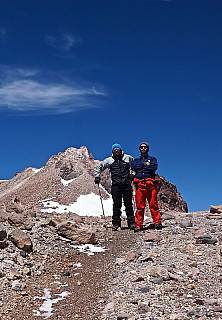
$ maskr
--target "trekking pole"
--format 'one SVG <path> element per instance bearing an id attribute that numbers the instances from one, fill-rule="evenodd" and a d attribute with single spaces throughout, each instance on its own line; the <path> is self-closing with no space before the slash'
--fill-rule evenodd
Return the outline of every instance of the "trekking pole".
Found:
<path id="1" fill-rule="evenodd" d="M 103 228 L 104 226 L 107 230 L 106 219 L 104 209 L 102 198 L 102 196 L 99 185 L 98 183 L 98 188 L 101 202 L 102 210 L 105 223 L 104 222 Z"/>
<path id="2" fill-rule="evenodd" d="M 135 193 L 135 188 L 133 182 L 132 184 L 132 195 L 133 209 L 135 215 L 135 213 L 137 208 L 136 208 Z"/>

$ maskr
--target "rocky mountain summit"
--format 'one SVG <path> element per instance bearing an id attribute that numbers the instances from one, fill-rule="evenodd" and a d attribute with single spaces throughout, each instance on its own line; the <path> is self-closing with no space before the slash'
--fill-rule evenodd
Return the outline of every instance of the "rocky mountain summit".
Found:
<path id="1" fill-rule="evenodd" d="M 155 320 L 222 319 L 222 298 L 220 288 L 222 276 L 221 268 L 222 244 L 222 206 L 211 206 L 210 211 L 187 213 L 187 206 L 174 185 L 159 175 L 160 187 L 158 195 L 164 227 L 162 231 L 148 229 L 152 218 L 146 211 L 145 232 L 135 233 L 127 228 L 126 216 L 122 215 L 122 229 L 116 232 L 111 231 L 111 216 L 95 216 L 78 215 L 69 205 L 77 202 L 81 195 L 99 194 L 94 182 L 94 170 L 99 161 L 94 159 L 85 146 L 79 149 L 71 148 L 50 158 L 44 167 L 40 169 L 28 168 L 11 179 L 0 183 L 0 320 L 51 319 L 114 320 L 126 319 L 133 320 L 142 319 Z M 104 200 L 109 199 L 110 178 L 107 171 L 103 173 L 101 190 Z M 93 204 L 85 200 L 85 206 L 89 206 L 89 211 L 93 209 Z M 67 209 L 62 213 L 58 210 L 60 205 L 64 205 Z"/>
<path id="2" fill-rule="evenodd" d="M 69 148 L 64 152 L 51 156 L 45 166 L 40 169 L 28 168 L 20 173 L 16 173 L 14 177 L 8 181 L 0 182 L 0 204 L 5 211 L 7 205 L 14 201 L 14 199 L 18 199 L 25 209 L 29 210 L 31 209 L 35 211 L 41 209 L 41 200 L 50 199 L 61 204 L 67 205 L 76 201 L 80 195 L 86 195 L 91 193 L 98 194 L 98 190 L 94 182 L 94 170 L 99 161 L 94 159 L 92 154 L 88 151 L 87 147 L 84 146 L 79 149 L 73 148 Z M 156 175 L 160 183 L 158 198 L 161 211 L 175 210 L 176 211 L 187 212 L 188 208 L 186 203 L 182 198 L 175 185 L 168 181 L 162 176 Z M 102 191 L 103 196 L 106 200 L 108 196 L 107 192 L 110 193 L 110 186 L 111 184 L 108 170 L 103 171 L 101 183 L 104 188 Z"/>

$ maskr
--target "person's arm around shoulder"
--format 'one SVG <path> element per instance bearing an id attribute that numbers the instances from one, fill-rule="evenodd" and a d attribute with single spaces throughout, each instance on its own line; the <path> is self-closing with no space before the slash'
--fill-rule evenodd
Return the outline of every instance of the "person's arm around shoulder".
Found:
<path id="1" fill-rule="evenodd" d="M 134 159 L 131 155 L 125 154 L 124 159 L 125 157 L 125 161 L 131 165 L 131 163 L 132 163 Z"/>
<path id="2" fill-rule="evenodd" d="M 101 179 L 100 176 L 101 172 L 108 168 L 109 168 L 109 167 L 111 163 L 112 157 L 108 157 L 110 158 L 107 158 L 98 164 L 98 165 L 95 170 L 95 183 L 98 184 L 99 184 Z"/>

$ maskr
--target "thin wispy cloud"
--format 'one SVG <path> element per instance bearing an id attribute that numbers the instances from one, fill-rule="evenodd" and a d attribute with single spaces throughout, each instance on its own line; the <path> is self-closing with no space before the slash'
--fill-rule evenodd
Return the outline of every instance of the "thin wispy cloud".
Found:
<path id="1" fill-rule="evenodd" d="M 2 81 L 5 82 L 8 80 L 9 82 L 13 79 L 14 80 L 24 78 L 24 79 L 27 78 L 32 77 L 40 73 L 40 71 L 36 69 L 28 68 L 21 68 L 11 67 L 3 65 L 0 65 L 0 84 Z"/>
<path id="2" fill-rule="evenodd" d="M 8 111 L 6 110 L 16 111 L 22 113 L 28 112 L 43 113 L 53 113 L 58 114 L 73 112 L 82 109 L 100 107 L 100 98 L 106 96 L 106 93 L 102 90 L 92 85 L 88 86 L 73 84 L 46 82 L 47 80 L 31 78 L 30 73 L 28 79 L 21 76 L 21 69 L 17 69 L 19 70 L 16 77 L 10 80 L 1 79 L 0 90 L 0 111 Z M 23 74 L 26 74 L 25 69 Z"/>
<path id="3" fill-rule="evenodd" d="M 0 40 L 3 41 L 7 38 L 6 37 L 7 33 L 6 28 L 2 27 L 0 27 Z"/>
<path id="4" fill-rule="evenodd" d="M 81 38 L 80 38 L 68 33 L 61 33 L 56 36 L 54 35 L 45 35 L 45 42 L 50 46 L 56 50 L 58 51 L 62 51 L 66 52 L 68 51 L 73 47 L 80 44 L 81 42 Z"/>

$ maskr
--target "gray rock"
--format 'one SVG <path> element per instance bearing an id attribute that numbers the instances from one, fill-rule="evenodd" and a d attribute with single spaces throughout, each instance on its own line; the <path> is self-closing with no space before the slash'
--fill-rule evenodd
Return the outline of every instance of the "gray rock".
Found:
<path id="1" fill-rule="evenodd" d="M 66 270 L 62 272 L 61 276 L 70 276 L 70 274 L 69 270 Z"/>
<path id="2" fill-rule="evenodd" d="M 112 273 L 112 277 L 114 278 L 118 277 L 118 273 L 117 272 L 113 272 L 115 273 Z"/>
<path id="3" fill-rule="evenodd" d="M 186 228 L 194 226 L 193 225 L 193 224 L 191 220 L 185 220 L 181 221 L 179 225 L 180 225 L 181 228 Z"/>
<path id="4" fill-rule="evenodd" d="M 137 290 L 143 293 L 148 293 L 150 290 L 148 286 L 146 286 L 144 287 L 140 288 Z"/>
<path id="5" fill-rule="evenodd" d="M 104 309 L 103 313 L 108 314 L 110 314 L 114 312 L 115 310 L 115 305 L 114 301 L 112 301 L 108 303 Z"/>
<path id="6" fill-rule="evenodd" d="M 197 237 L 199 238 L 195 241 L 198 243 L 207 244 L 215 244 L 219 241 L 216 239 L 215 239 L 208 235 L 203 235 L 205 236 Z"/>
<path id="7" fill-rule="evenodd" d="M 18 280 L 16 280 L 12 282 L 12 290 L 17 291 L 21 291 L 23 287 L 22 284 L 23 283 Z"/>
<path id="8" fill-rule="evenodd" d="M 117 315 L 117 320 L 126 320 L 131 318 L 133 316 L 131 314 L 125 313 L 121 313 Z"/>
<path id="9" fill-rule="evenodd" d="M 85 244 L 90 243 L 88 244 L 93 244 L 97 243 L 97 239 L 96 238 L 95 233 L 88 231 L 88 229 L 84 229 L 79 227 L 76 223 L 72 221 L 66 220 L 57 226 L 57 230 L 60 235 L 67 237 L 67 238 L 72 240 L 81 244 Z"/>
<path id="10" fill-rule="evenodd" d="M 161 219 L 164 220 L 170 220 L 175 219 L 175 217 L 171 215 L 165 213 L 161 215 Z"/>
<path id="11" fill-rule="evenodd" d="M 20 255 L 24 258 L 27 256 L 27 252 L 23 250 L 21 252 L 20 250 Z"/>
<path id="12" fill-rule="evenodd" d="M 155 284 L 162 284 L 163 283 L 163 279 L 160 277 L 150 277 L 150 282 L 151 282 Z"/>

